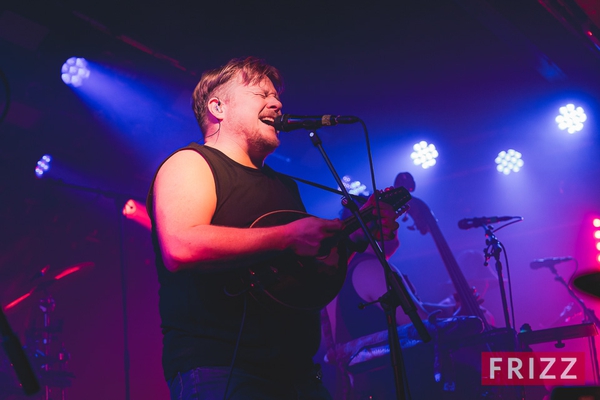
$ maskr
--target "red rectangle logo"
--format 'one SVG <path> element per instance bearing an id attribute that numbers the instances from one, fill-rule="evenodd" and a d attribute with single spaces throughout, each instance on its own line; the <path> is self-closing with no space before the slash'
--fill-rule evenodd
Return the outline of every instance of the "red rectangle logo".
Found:
<path id="1" fill-rule="evenodd" d="M 585 385 L 585 352 L 483 352 L 482 356 L 481 385 L 540 385 Z"/>

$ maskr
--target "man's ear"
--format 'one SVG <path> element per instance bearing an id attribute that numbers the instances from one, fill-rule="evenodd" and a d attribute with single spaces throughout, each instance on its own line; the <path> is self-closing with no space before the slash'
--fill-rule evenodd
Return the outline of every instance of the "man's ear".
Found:
<path id="1" fill-rule="evenodd" d="M 208 100 L 208 111 L 216 118 L 220 120 L 223 119 L 223 108 L 222 108 L 220 99 L 214 97 Z"/>

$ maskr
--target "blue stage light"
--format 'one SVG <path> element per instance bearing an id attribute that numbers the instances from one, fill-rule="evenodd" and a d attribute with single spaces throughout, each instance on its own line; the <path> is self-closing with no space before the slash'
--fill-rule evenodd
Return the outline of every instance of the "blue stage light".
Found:
<path id="1" fill-rule="evenodd" d="M 78 87 L 82 85 L 85 79 L 89 78 L 90 74 L 87 61 L 83 58 L 75 57 L 71 57 L 64 63 L 61 69 L 61 77 L 64 83 L 71 86 Z"/>
<path id="2" fill-rule="evenodd" d="M 514 149 L 510 149 L 506 151 L 501 151 L 496 158 L 495 161 L 497 165 L 497 170 L 502 173 L 506 175 L 510 174 L 512 172 L 517 172 L 523 167 L 524 163 L 522 159 L 522 154 Z"/>
<path id="3" fill-rule="evenodd" d="M 554 119 L 558 125 L 559 129 L 564 130 L 566 129 L 568 133 L 572 134 L 579 131 L 583 129 L 584 125 L 583 123 L 588 119 L 582 107 L 577 107 L 573 104 L 569 104 L 565 106 L 559 108 L 560 115 L 559 115 Z"/>
<path id="4" fill-rule="evenodd" d="M 342 182 L 349 194 L 354 195 L 362 195 L 367 196 L 370 194 L 366 186 L 359 181 L 353 181 L 349 175 L 342 176 Z"/>
<path id="5" fill-rule="evenodd" d="M 421 165 L 422 168 L 426 169 L 436 164 L 436 158 L 440 155 L 433 144 L 429 144 L 425 141 L 421 141 L 413 146 L 414 151 L 411 153 L 411 157 L 415 165 Z"/>
<path id="6" fill-rule="evenodd" d="M 46 154 L 46 155 L 42 156 L 40 160 L 37 163 L 35 169 L 35 173 L 38 178 L 42 178 L 44 174 L 48 172 L 49 171 L 52 158 L 50 155 Z"/>

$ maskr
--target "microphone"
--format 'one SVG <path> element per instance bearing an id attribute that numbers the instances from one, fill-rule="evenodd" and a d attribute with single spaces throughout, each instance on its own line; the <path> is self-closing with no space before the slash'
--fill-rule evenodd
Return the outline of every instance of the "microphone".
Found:
<path id="1" fill-rule="evenodd" d="M 506 221 L 517 218 L 521 218 L 522 217 L 506 216 L 501 217 L 487 217 L 465 218 L 458 221 L 458 227 L 461 229 L 467 229 L 479 227 L 493 223 L 499 222 Z"/>
<path id="2" fill-rule="evenodd" d="M 359 121 L 359 117 L 349 116 L 324 115 L 308 116 L 284 114 L 276 117 L 272 123 L 268 121 L 262 121 L 275 127 L 279 131 L 283 131 L 288 132 L 297 129 L 316 129 L 325 126 L 331 126 L 339 124 L 351 124 Z"/>
<path id="3" fill-rule="evenodd" d="M 533 260 L 530 264 L 531 269 L 538 269 L 544 267 L 552 267 L 556 264 L 568 261 L 573 260 L 573 258 L 569 256 L 565 257 L 553 257 Z"/>

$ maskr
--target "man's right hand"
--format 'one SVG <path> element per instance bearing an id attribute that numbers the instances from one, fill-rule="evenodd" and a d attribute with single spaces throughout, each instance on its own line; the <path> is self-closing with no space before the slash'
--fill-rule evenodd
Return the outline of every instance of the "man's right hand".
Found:
<path id="1" fill-rule="evenodd" d="M 306 256 L 313 257 L 324 253 L 324 246 L 331 246 L 331 241 L 326 240 L 333 237 L 341 232 L 343 225 L 340 219 L 329 220 L 313 217 L 306 217 L 292 222 L 283 226 L 286 228 L 285 233 L 289 238 L 290 242 L 289 248 L 296 254 L 300 256 Z"/>

